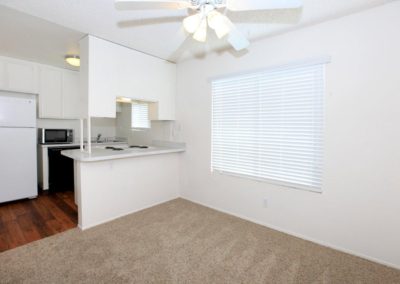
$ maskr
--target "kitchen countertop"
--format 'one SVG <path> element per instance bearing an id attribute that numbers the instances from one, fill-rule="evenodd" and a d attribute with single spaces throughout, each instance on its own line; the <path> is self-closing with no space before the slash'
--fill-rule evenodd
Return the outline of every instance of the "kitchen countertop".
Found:
<path id="1" fill-rule="evenodd" d="M 80 146 L 80 142 L 73 142 L 75 143 L 71 143 L 65 144 L 67 143 L 61 144 L 38 144 L 39 146 L 43 148 L 62 147 L 73 147 Z M 128 143 L 124 142 L 102 142 L 96 143 L 98 142 L 93 142 L 91 143 L 92 147 L 95 147 L 103 145 L 105 146 L 112 145 L 125 145 Z M 84 146 L 86 143 L 85 141 Z"/>
<path id="2" fill-rule="evenodd" d="M 160 141 L 153 141 L 149 147 L 144 149 L 136 148 L 129 148 L 129 144 L 120 144 L 115 147 L 124 149 L 121 151 L 116 151 L 109 149 L 105 149 L 106 145 L 92 145 L 92 153 L 82 152 L 78 149 L 74 150 L 65 150 L 61 152 L 61 154 L 72 159 L 82 162 L 93 162 L 109 160 L 128 158 L 146 156 L 163 154 L 172 153 L 185 152 L 185 143 L 180 143 Z"/>

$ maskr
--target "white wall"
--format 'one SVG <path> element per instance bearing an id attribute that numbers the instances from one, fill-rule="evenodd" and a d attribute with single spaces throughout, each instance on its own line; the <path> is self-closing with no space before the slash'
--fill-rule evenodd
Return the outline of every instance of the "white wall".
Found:
<path id="1" fill-rule="evenodd" d="M 400 82 L 399 78 L 400 52 L 400 2 L 394 2 L 364 12 L 253 43 L 248 53 L 238 58 L 229 53 L 209 55 L 206 59 L 194 59 L 178 64 L 178 75 L 177 116 L 182 128 L 180 140 L 187 142 L 187 152 L 183 155 L 181 195 L 185 198 L 265 224 L 303 237 L 392 265 L 400 268 L 400 180 L 399 176 L 400 162 Z M 209 77 L 217 76 L 268 67 L 327 55 L 331 56 L 332 61 L 327 69 L 325 160 L 322 194 L 285 188 L 280 186 L 222 175 L 210 172 L 211 99 Z M 268 209 L 262 207 L 264 197 L 268 198 Z"/>
<path id="2" fill-rule="evenodd" d="M 116 119 L 112 118 L 92 118 L 91 121 L 91 132 L 93 137 L 97 137 L 97 134 L 101 134 L 103 138 L 108 137 L 115 137 L 116 135 Z M 86 129 L 85 132 L 83 133 L 86 133 Z"/>

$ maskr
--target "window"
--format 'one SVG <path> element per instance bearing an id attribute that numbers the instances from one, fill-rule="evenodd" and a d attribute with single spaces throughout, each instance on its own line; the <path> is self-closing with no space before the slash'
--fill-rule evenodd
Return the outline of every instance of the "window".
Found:
<path id="1" fill-rule="evenodd" d="M 289 66 L 249 74 L 214 80 L 212 84 L 212 170 L 267 181 L 278 184 L 315 191 L 321 191 L 322 157 L 324 114 L 324 80 L 325 62 Z"/>
<path id="2" fill-rule="evenodd" d="M 134 128 L 150 128 L 149 111 L 149 105 L 146 103 L 138 103 L 134 102 L 133 104 L 132 102 L 131 121 L 131 127 Z"/>

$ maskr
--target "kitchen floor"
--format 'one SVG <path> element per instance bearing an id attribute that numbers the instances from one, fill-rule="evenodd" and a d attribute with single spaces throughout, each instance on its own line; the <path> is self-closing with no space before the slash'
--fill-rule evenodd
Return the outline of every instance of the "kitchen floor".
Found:
<path id="1" fill-rule="evenodd" d="M 78 218 L 77 207 L 74 202 L 74 191 L 66 191 L 64 192 L 58 192 L 54 193 L 40 192 L 38 198 L 30 200 L 24 200 L 0 204 L 0 252 L 4 251 L 44 238 L 76 227 Z"/>

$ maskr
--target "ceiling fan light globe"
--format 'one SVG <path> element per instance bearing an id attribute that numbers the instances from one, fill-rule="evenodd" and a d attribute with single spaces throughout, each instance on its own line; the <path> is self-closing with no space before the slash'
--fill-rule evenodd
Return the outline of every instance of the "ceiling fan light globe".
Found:
<path id="1" fill-rule="evenodd" d="M 205 42 L 207 38 L 207 20 L 204 18 L 201 22 L 198 28 L 194 34 L 192 38 L 200 42 Z"/>
<path id="2" fill-rule="evenodd" d="M 229 25 L 225 22 L 223 22 L 215 28 L 215 32 L 218 38 L 220 39 L 224 37 L 230 33 L 232 29 L 230 25 Z"/>
<path id="3" fill-rule="evenodd" d="M 208 14 L 208 23 L 210 27 L 211 28 L 215 31 L 218 38 L 221 38 L 227 35 L 231 30 L 230 20 L 224 15 L 214 10 Z"/>
<path id="4" fill-rule="evenodd" d="M 207 17 L 209 27 L 215 30 L 215 29 L 218 25 L 220 20 L 221 14 L 215 10 L 214 10 L 210 12 Z"/>
<path id="5" fill-rule="evenodd" d="M 201 21 L 201 16 L 200 14 L 197 14 L 186 17 L 183 21 L 183 24 L 184 28 L 187 32 L 191 34 L 195 33 L 198 28 L 199 28 Z"/>

